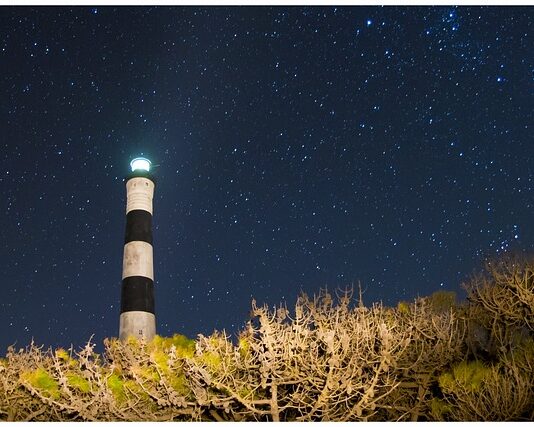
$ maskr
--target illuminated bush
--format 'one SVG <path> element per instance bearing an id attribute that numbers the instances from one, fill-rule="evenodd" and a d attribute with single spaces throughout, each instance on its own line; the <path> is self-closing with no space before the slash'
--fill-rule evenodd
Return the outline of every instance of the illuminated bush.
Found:
<path id="1" fill-rule="evenodd" d="M 6 357 L 0 360 L 0 420 L 69 421 L 273 421 L 496 420 L 532 420 L 534 416 L 534 336 L 532 314 L 534 268 L 530 260 L 525 264 L 504 260 L 494 264 L 483 277 L 477 276 L 467 285 L 469 300 L 458 304 L 454 293 L 440 292 L 389 308 L 378 304 L 368 307 L 355 303 L 350 292 L 342 292 L 337 298 L 325 292 L 313 297 L 301 295 L 292 310 L 284 306 L 273 309 L 253 303 L 251 320 L 234 340 L 221 331 L 192 340 L 179 334 L 168 337 L 155 336 L 149 343 L 131 338 L 125 343 L 113 338 L 104 340 L 105 352 L 97 355 L 91 342 L 78 351 L 62 348 L 45 350 L 33 344 L 24 349 L 9 348 Z"/>

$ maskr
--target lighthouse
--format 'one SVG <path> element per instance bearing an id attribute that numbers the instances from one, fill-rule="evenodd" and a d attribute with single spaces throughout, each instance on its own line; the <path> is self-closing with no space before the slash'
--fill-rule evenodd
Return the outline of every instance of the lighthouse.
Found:
<path id="1" fill-rule="evenodd" d="M 154 297 L 154 281 L 152 231 L 153 198 L 155 185 L 153 177 L 150 171 L 151 163 L 147 158 L 137 157 L 130 162 L 131 170 L 126 179 L 126 190 L 127 194 L 126 209 L 126 226 L 123 259 L 119 337 L 122 342 L 130 336 L 140 339 L 151 340 L 156 333 Z"/>

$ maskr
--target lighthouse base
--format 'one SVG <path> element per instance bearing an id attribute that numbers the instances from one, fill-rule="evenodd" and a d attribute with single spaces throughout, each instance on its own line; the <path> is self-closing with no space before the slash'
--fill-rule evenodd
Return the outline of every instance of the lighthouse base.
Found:
<path id="1" fill-rule="evenodd" d="M 129 311 L 120 314 L 119 340 L 126 341 L 129 336 L 132 336 L 138 339 L 143 339 L 149 342 L 155 336 L 156 332 L 155 319 L 155 315 L 152 313 L 141 311 Z"/>

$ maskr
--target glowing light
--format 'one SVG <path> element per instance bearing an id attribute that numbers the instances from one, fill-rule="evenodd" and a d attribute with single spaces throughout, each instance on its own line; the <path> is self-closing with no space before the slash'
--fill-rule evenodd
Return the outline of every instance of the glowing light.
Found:
<path id="1" fill-rule="evenodd" d="M 141 170 L 150 171 L 151 161 L 143 157 L 138 157 L 133 159 L 130 163 L 130 164 L 132 171 Z"/>

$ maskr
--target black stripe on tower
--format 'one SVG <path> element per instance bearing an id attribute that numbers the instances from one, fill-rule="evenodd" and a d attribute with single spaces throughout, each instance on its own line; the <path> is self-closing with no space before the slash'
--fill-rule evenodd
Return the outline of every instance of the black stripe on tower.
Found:
<path id="1" fill-rule="evenodd" d="M 153 281 L 151 279 L 141 276 L 131 276 L 123 279 L 122 282 L 121 313 L 132 311 L 143 311 L 155 314 L 154 291 Z"/>
<path id="2" fill-rule="evenodd" d="M 127 213 L 125 239 L 125 244 L 134 241 L 141 241 L 146 242 L 152 245 L 152 215 L 147 210 L 137 209 Z"/>

